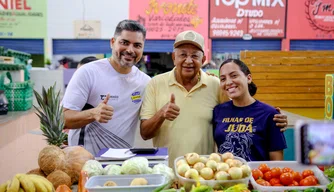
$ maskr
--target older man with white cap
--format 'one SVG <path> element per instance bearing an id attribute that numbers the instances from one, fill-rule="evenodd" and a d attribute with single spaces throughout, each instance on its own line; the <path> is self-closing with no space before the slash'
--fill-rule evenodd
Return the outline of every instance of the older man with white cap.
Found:
<path id="1" fill-rule="evenodd" d="M 157 147 L 168 147 L 169 153 L 169 163 L 171 167 L 175 158 L 190 152 L 195 152 L 199 154 L 211 154 L 214 150 L 214 144 L 211 120 L 212 120 L 212 112 L 214 107 L 221 102 L 219 95 L 219 78 L 208 75 L 201 70 L 201 67 L 206 58 L 204 54 L 204 37 L 197 32 L 189 30 L 178 34 L 175 41 L 172 57 L 175 67 L 172 71 L 156 76 L 151 80 L 146 88 L 140 116 L 141 116 L 141 126 L 140 131 L 143 139 L 149 139 L 153 138 L 153 144 Z"/>

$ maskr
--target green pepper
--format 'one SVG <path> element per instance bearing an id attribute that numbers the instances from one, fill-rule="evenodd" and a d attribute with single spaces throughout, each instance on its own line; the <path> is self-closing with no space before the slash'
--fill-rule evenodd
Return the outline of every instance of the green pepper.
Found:
<path id="1" fill-rule="evenodd" d="M 164 191 L 164 189 L 168 184 L 168 183 L 164 185 L 157 188 L 152 191 L 153 192 L 161 192 L 163 189 Z"/>
<path id="2" fill-rule="evenodd" d="M 289 190 L 286 192 L 303 192 L 303 190 Z"/>
<path id="3" fill-rule="evenodd" d="M 323 190 L 319 188 L 313 187 L 309 188 L 308 188 L 303 191 L 305 192 L 323 192 Z"/>

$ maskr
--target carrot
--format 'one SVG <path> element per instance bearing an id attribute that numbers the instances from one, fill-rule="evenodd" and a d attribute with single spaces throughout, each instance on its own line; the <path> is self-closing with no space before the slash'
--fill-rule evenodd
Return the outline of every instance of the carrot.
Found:
<path id="1" fill-rule="evenodd" d="M 82 170 L 81 170 L 78 183 L 78 192 L 88 192 L 85 187 L 85 185 L 89 178 L 87 172 Z"/>
<path id="2" fill-rule="evenodd" d="M 72 192 L 72 190 L 66 185 L 59 185 L 56 190 L 56 192 Z"/>

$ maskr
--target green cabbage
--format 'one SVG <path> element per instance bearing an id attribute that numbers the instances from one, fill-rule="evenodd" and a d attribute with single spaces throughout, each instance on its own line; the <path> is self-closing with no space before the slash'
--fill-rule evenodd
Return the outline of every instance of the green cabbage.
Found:
<path id="1" fill-rule="evenodd" d="M 122 166 L 121 167 L 121 173 L 124 174 L 131 174 L 129 175 L 138 174 L 144 174 L 147 172 L 148 166 L 149 164 L 147 159 L 143 157 L 136 157 L 129 159 L 123 162 Z"/>
<path id="2" fill-rule="evenodd" d="M 173 182 L 175 178 L 175 175 L 173 169 L 164 164 L 158 163 L 160 164 L 155 165 L 153 168 L 152 174 L 163 174 L 166 178 L 168 183 L 169 182 Z"/>
<path id="3" fill-rule="evenodd" d="M 151 167 L 148 167 L 146 171 L 146 174 L 152 174 L 153 170 Z"/>
<path id="4" fill-rule="evenodd" d="M 105 167 L 104 170 L 104 175 L 120 175 L 121 173 L 121 166 L 117 165 L 109 165 Z"/>
<path id="5" fill-rule="evenodd" d="M 84 165 L 82 169 L 82 170 L 86 171 L 89 177 L 93 176 L 102 175 L 103 175 L 104 171 L 102 165 L 98 161 L 94 160 L 88 160 Z"/>

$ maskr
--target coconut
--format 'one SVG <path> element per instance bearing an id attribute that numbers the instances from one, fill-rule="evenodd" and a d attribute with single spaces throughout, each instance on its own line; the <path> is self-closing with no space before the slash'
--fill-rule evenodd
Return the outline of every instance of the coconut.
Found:
<path id="1" fill-rule="evenodd" d="M 58 147 L 53 145 L 49 145 L 41 150 L 39 154 L 38 161 L 39 166 L 42 171 L 47 175 L 48 175 L 52 172 L 57 169 L 64 169 L 65 161 L 65 153 Z"/>
<path id="2" fill-rule="evenodd" d="M 65 163 L 63 171 L 68 174 L 71 178 L 72 183 L 74 183 L 78 181 L 79 180 L 80 172 L 84 164 L 89 160 L 93 160 L 94 158 L 94 156 L 88 151 L 82 147 L 80 146 L 70 146 L 63 149 L 63 150 L 65 153 Z"/>
<path id="3" fill-rule="evenodd" d="M 45 173 L 39 168 L 35 168 L 37 169 L 33 169 L 27 172 L 27 174 L 32 174 L 39 175 L 43 177 L 46 177 Z"/>
<path id="4" fill-rule="evenodd" d="M 70 176 L 68 175 L 64 172 L 60 170 L 55 170 L 54 172 L 50 173 L 47 177 L 47 178 L 53 185 L 56 190 L 59 187 L 57 186 L 64 185 L 68 185 L 66 186 L 71 187 L 72 184 Z"/>

